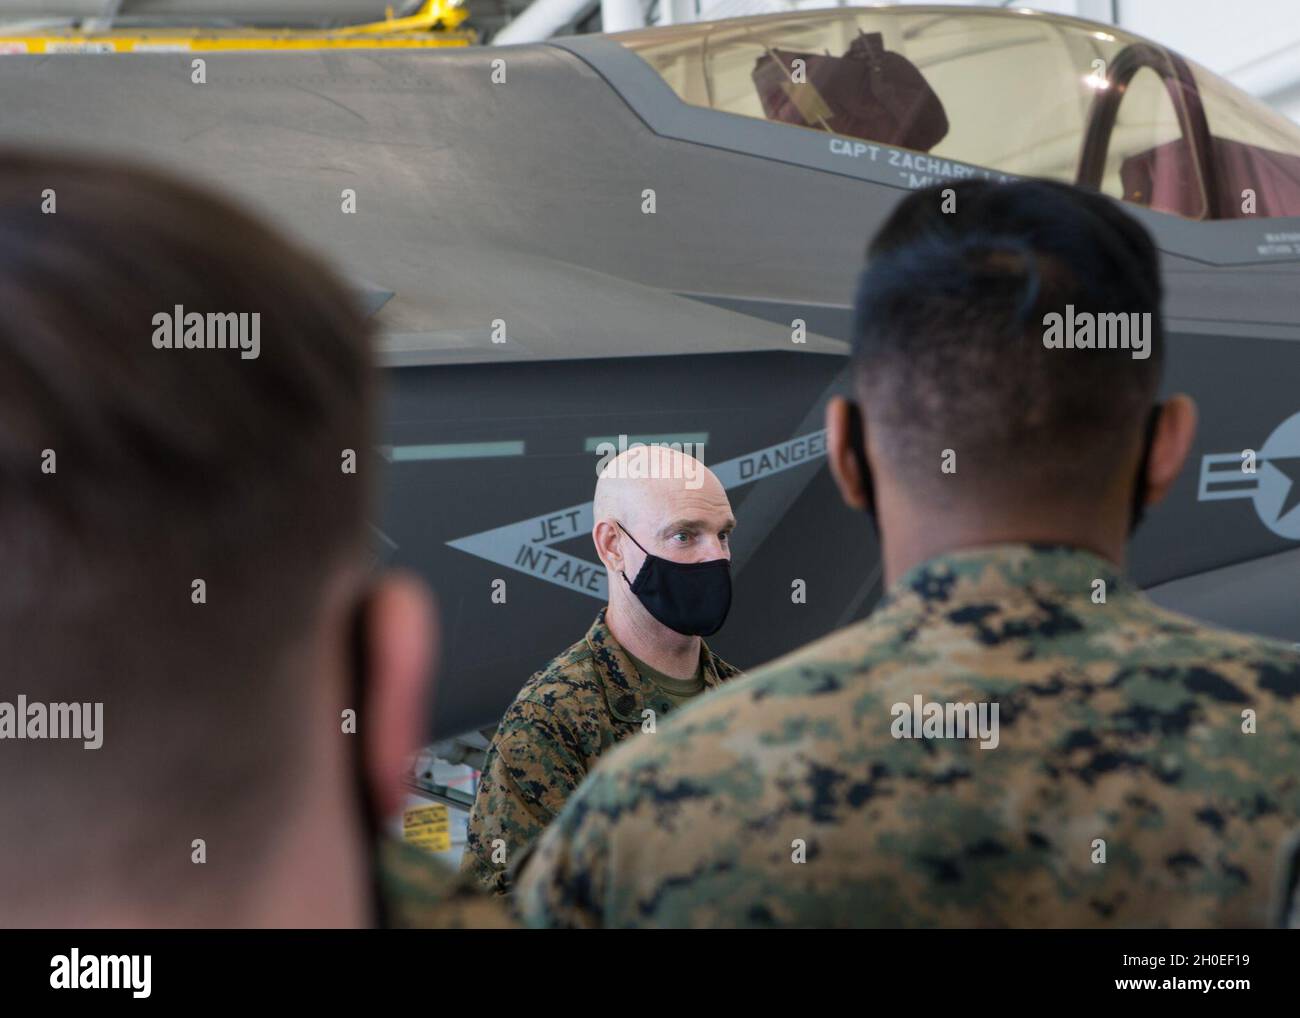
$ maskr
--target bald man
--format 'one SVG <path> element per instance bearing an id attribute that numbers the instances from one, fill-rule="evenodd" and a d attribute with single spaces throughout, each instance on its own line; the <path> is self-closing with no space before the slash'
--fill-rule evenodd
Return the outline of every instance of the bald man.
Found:
<path id="1" fill-rule="evenodd" d="M 653 733 L 662 716 L 739 673 L 709 650 L 701 637 L 714 634 L 724 623 L 731 600 L 729 536 L 736 524 L 724 488 L 700 460 L 667 446 L 634 446 L 610 460 L 600 473 L 593 502 L 593 542 L 607 573 L 609 598 L 585 636 L 529 679 L 503 718 L 489 751 L 470 818 L 462 869 L 496 894 L 508 894 L 518 863 L 605 751 L 638 732 Z"/>

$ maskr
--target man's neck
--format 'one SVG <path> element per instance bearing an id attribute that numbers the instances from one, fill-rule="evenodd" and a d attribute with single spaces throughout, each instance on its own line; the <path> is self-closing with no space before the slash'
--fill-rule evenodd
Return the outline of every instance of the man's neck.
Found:
<path id="1" fill-rule="evenodd" d="M 150 905 L 123 901 L 112 893 L 110 882 L 100 899 L 78 902 L 76 913 L 66 913 L 55 925 L 120 928 L 350 928 L 368 926 L 372 921 L 370 895 L 373 877 L 367 868 L 374 858 L 361 850 L 360 825 L 351 814 L 343 790 L 352 788 L 347 770 L 338 770 L 297 793 L 295 806 L 283 813 L 266 815 L 263 823 L 274 831 L 274 843 L 259 853 L 263 859 L 260 869 L 249 873 L 223 863 L 222 856 L 252 848 L 249 844 L 231 845 L 227 839 L 209 839 L 207 864 L 191 864 L 191 874 L 176 881 L 173 891 Z M 45 915 L 28 916 L 37 924 L 50 924 L 55 915 L 47 911 Z"/>
<path id="2" fill-rule="evenodd" d="M 610 631 L 623 649 L 661 673 L 673 678 L 688 679 L 694 677 L 698 670 L 702 643 L 700 637 L 683 635 L 662 625 L 638 605 L 634 608 L 612 598 L 605 613 L 605 622 Z"/>
<path id="3" fill-rule="evenodd" d="M 913 524 L 920 514 L 887 519 L 882 524 L 883 545 L 882 552 L 884 585 L 888 587 L 913 568 L 931 559 L 963 549 L 1006 543 L 1026 543 L 1060 545 L 1091 551 L 1122 568 L 1125 561 L 1125 536 L 1122 529 L 1097 518 L 1081 517 L 1067 513 L 1045 512 L 1042 519 L 982 519 L 975 513 L 961 520 L 921 527 Z"/>
<path id="4" fill-rule="evenodd" d="M 341 880 L 339 871 L 320 866 L 310 851 L 297 856 L 287 868 L 277 867 L 250 885 L 213 882 L 211 887 L 177 888 L 175 896 L 153 906 L 124 901 L 107 892 L 97 900 L 81 898 L 65 913 L 46 901 L 34 903 L 30 911 L 16 911 L 11 917 L 17 925 L 34 927 L 127 928 L 175 929 L 180 928 L 353 928 L 366 926 L 371 922 L 360 878 Z M 203 866 L 194 864 L 195 884 L 204 884 Z"/>

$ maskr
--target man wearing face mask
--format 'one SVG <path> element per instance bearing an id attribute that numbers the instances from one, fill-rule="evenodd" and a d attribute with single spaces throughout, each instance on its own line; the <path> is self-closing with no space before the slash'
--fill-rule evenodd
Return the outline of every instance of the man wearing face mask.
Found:
<path id="1" fill-rule="evenodd" d="M 1109 198 L 1049 182 L 966 182 L 920 190 L 903 199 L 873 242 L 858 294 L 849 398 L 831 399 L 826 414 L 829 465 L 847 506 L 878 521 L 886 593 L 872 614 L 737 681 L 670 720 L 654 740 L 638 740 L 610 754 L 540 841 L 516 888 L 516 908 L 535 926 L 1191 927 L 1265 925 L 1274 921 L 1273 870 L 1300 817 L 1300 656 L 1287 644 L 1217 630 L 1156 607 L 1124 575 L 1125 546 L 1141 509 L 1168 494 L 1192 446 L 1196 410 L 1187 395 L 1157 401 L 1164 350 L 1158 256 L 1149 234 Z M 1062 348 L 1048 343 L 1051 318 L 1071 306 L 1076 313 L 1150 315 L 1145 358 L 1128 348 Z"/>
<path id="2" fill-rule="evenodd" d="M 710 470 L 692 456 L 664 446 L 635 446 L 611 460 L 600 473 L 593 502 L 593 542 L 607 572 L 609 599 L 584 637 L 530 678 L 506 713 L 492 741 L 470 818 L 462 870 L 496 893 L 508 893 L 516 865 L 605 751 L 636 733 L 654 733 L 661 718 L 738 673 L 709 649 L 703 639 L 722 628 L 731 602 L 729 538 L 735 523 L 724 488 Z"/>
<path id="3" fill-rule="evenodd" d="M 330 269 L 249 214 L 212 194 L 143 167 L 95 160 L 0 153 L 0 430 L 0 656 L 7 677 L 0 698 L 0 927 L 309 927 L 510 925 L 503 908 L 434 858 L 386 835 L 383 822 L 401 806 L 404 774 L 424 732 L 436 625 L 427 588 L 413 577 L 371 571 L 368 528 L 374 483 L 376 377 L 366 321 Z M 261 352 L 247 360 L 237 350 L 161 348 L 151 341 L 154 316 L 178 305 L 201 313 L 259 313 Z M 18 695 L 74 718 L 70 736 L 41 728 L 14 739 L 12 705 Z M 38 197 L 46 187 L 59 196 L 58 215 L 41 215 Z"/>

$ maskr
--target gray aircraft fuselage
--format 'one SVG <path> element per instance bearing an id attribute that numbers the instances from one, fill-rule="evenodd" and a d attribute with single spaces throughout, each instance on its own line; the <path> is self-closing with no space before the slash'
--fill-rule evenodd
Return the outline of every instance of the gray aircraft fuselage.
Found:
<path id="1" fill-rule="evenodd" d="M 752 667 L 865 614 L 880 594 L 877 550 L 866 520 L 839 503 L 817 439 L 826 396 L 844 389 L 850 303 L 867 238 L 914 181 L 880 176 L 836 160 L 819 132 L 685 106 L 614 41 L 587 38 L 556 44 L 458 51 L 207 54 L 206 85 L 191 82 L 191 54 L 0 56 L 0 138 L 9 146 L 56 145 L 156 162 L 229 191 L 329 257 L 375 311 L 390 388 L 382 434 L 387 465 L 375 542 L 384 558 L 418 570 L 439 592 L 445 636 L 433 734 L 439 738 L 495 722 L 527 676 L 584 634 L 602 600 L 605 579 L 591 546 L 589 512 L 600 440 L 624 436 L 705 441 L 707 463 L 726 464 L 736 518 L 736 600 L 728 624 L 709 644 L 739 667 Z M 1293 532 L 1277 517 L 1293 480 L 1266 459 L 1253 482 L 1262 495 L 1207 484 L 1202 472 L 1281 431 L 1271 456 L 1300 456 L 1300 261 L 1250 257 L 1255 232 L 1297 230 L 1296 221 L 1202 224 L 1142 210 L 1164 253 L 1168 347 L 1165 392 L 1189 391 L 1201 406 L 1201 430 L 1187 470 L 1135 539 L 1130 567 L 1163 602 L 1224 624 L 1300 641 L 1300 513 Z M 807 604 L 791 602 L 793 580 L 807 582 Z M 806 342 L 792 342 L 792 319 L 807 322 Z M 506 82 L 493 83 L 493 59 L 506 58 Z"/>

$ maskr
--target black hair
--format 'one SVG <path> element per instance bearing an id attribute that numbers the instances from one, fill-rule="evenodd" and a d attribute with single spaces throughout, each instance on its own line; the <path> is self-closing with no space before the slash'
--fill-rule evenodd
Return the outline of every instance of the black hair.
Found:
<path id="1" fill-rule="evenodd" d="M 872 241 L 857 295 L 853 350 L 855 380 L 874 442 L 904 483 L 947 496 L 978 493 L 996 500 L 1059 491 L 1061 485 L 1106 486 L 1129 462 L 1158 390 L 1164 350 L 1158 253 L 1148 232 L 1116 203 L 1099 194 L 1052 181 L 989 182 L 972 180 L 939 185 L 913 192 L 900 203 Z M 1074 313 L 1150 315 L 1149 356 L 1138 359 L 1130 349 L 1056 349 L 1045 345 L 1045 317 L 1073 305 Z M 943 450 L 957 452 L 957 475 L 940 474 Z"/>

